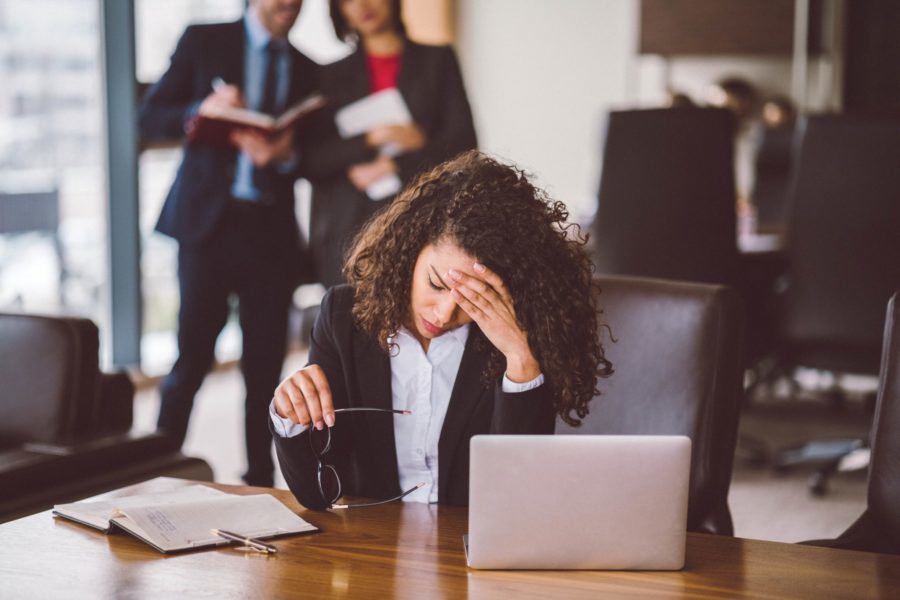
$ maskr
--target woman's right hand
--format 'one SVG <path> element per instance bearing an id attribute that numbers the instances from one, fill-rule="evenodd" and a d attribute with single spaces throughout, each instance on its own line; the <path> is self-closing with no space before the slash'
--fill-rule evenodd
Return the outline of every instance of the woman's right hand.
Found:
<path id="1" fill-rule="evenodd" d="M 317 365 L 311 364 L 295 372 L 280 383 L 274 393 L 274 405 L 276 413 L 283 418 L 289 419 L 295 423 L 308 427 L 314 427 L 321 431 L 325 426 L 332 427 L 335 421 L 335 416 L 330 387 L 323 370 Z"/>

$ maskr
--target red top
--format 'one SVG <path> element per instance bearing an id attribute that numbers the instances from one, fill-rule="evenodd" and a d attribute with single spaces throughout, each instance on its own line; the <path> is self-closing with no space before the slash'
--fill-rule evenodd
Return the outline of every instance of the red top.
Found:
<path id="1" fill-rule="evenodd" d="M 366 55 L 367 63 L 370 79 L 370 93 L 374 93 L 386 89 L 396 87 L 397 77 L 400 68 L 401 58 L 402 54 L 398 54 L 382 56 Z"/>

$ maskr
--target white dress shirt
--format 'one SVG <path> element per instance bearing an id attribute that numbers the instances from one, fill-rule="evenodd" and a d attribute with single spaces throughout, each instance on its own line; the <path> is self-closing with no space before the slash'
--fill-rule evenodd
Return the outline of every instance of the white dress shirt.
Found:
<path id="1" fill-rule="evenodd" d="M 392 401 L 394 409 L 412 411 L 411 415 L 393 415 L 400 488 L 405 491 L 425 482 L 423 487 L 404 497 L 404 501 L 435 503 L 438 499 L 438 443 L 459 367 L 468 337 L 470 325 L 466 324 L 431 340 L 426 354 L 417 339 L 404 327 L 391 339 L 396 347 L 390 358 Z M 274 411 L 274 400 L 269 409 L 276 432 L 283 437 L 292 437 L 303 432 L 306 428 L 280 416 Z M 501 389 L 507 393 L 524 392 L 542 385 L 545 379 L 541 373 L 537 378 L 525 383 L 514 383 L 504 375 Z"/>

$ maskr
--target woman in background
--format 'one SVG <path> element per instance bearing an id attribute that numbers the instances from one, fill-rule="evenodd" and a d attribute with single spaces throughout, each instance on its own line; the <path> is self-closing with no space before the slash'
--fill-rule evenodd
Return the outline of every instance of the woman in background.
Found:
<path id="1" fill-rule="evenodd" d="M 313 189 L 309 242 L 317 279 L 327 287 L 343 282 L 341 271 L 345 250 L 352 237 L 369 217 L 389 202 L 392 196 L 377 200 L 369 199 L 365 190 L 373 183 L 393 174 L 405 185 L 418 173 L 477 145 L 472 117 L 455 54 L 450 46 L 426 46 L 408 40 L 402 20 L 400 0 L 330 0 L 331 19 L 338 38 L 355 45 L 355 51 L 348 57 L 323 68 L 321 88 L 332 104 L 312 133 L 316 140 L 303 160 Z M 341 138 L 334 123 L 334 114 L 344 106 L 390 87 L 399 90 L 413 118 L 413 124 L 377 127 L 347 140 Z"/>
<path id="2" fill-rule="evenodd" d="M 596 393 L 596 379 L 612 372 L 598 338 L 597 291 L 582 237 L 567 225 L 564 204 L 550 200 L 519 171 L 472 150 L 420 176 L 391 205 L 374 217 L 357 237 L 344 271 L 350 284 L 333 287 L 325 296 L 311 339 L 308 365 L 284 380 L 277 389 L 270 410 L 275 443 L 282 471 L 292 492 L 306 508 L 330 509 L 342 494 L 370 497 L 377 503 L 395 500 L 468 504 L 469 439 L 476 434 L 553 434 L 556 417 L 577 426 Z"/>

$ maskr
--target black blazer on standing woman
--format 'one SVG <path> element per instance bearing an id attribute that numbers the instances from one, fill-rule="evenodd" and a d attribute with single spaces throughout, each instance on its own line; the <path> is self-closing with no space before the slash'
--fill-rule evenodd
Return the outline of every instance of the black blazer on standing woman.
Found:
<path id="1" fill-rule="evenodd" d="M 344 249 L 362 224 L 389 200 L 373 201 L 353 186 L 347 177 L 347 171 L 352 165 L 372 161 L 378 152 L 366 144 L 365 135 L 341 140 L 334 123 L 334 115 L 337 110 L 370 94 L 370 80 L 365 52 L 361 47 L 349 56 L 322 69 L 321 76 L 322 90 L 329 99 L 331 110 L 322 113 L 318 128 L 311 128 L 309 134 L 315 138 L 315 151 L 304 158 L 305 174 L 313 184 L 310 232 L 310 243 L 317 280 L 328 286 L 342 283 L 341 268 Z M 404 186 L 417 174 L 477 145 L 472 116 L 456 56 L 450 46 L 427 46 L 405 40 L 396 83 L 416 123 L 423 128 L 427 137 L 424 148 L 394 158 Z"/>
<path id="2" fill-rule="evenodd" d="M 493 385 L 485 385 L 482 374 L 487 358 L 477 342 L 488 342 L 473 322 L 456 378 L 439 440 L 438 503 L 467 505 L 469 484 L 469 440 L 475 434 L 553 434 L 555 416 L 546 384 L 522 393 L 503 393 L 499 380 Z M 368 406 L 392 409 L 390 357 L 352 323 L 353 289 L 346 285 L 333 287 L 324 298 L 311 340 L 309 363 L 320 365 L 328 379 L 335 408 Z M 345 495 L 382 499 L 401 494 L 392 414 L 376 413 L 337 413 L 332 433 L 332 448 L 324 457 L 325 462 L 334 466 L 340 478 Z M 273 432 L 277 454 L 285 480 L 300 503 L 314 509 L 328 508 L 318 489 L 316 460 L 310 448 L 308 432 L 287 439 Z"/>

